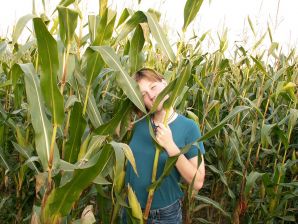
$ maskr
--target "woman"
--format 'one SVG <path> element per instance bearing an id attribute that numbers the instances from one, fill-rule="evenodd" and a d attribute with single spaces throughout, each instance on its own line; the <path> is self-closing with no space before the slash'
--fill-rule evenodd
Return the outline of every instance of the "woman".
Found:
<path id="1" fill-rule="evenodd" d="M 133 130 L 133 134 L 130 145 L 135 158 L 138 175 L 135 174 L 130 164 L 128 164 L 126 172 L 126 184 L 130 185 L 134 191 L 143 210 L 146 205 L 148 193 L 148 187 L 151 183 L 152 170 L 156 146 L 150 134 L 149 128 L 150 122 L 155 131 L 156 139 L 159 145 L 164 149 L 160 154 L 157 172 L 157 178 L 162 174 L 167 158 L 179 154 L 181 149 L 186 145 L 193 142 L 201 136 L 199 128 L 194 121 L 176 113 L 173 108 L 170 108 L 169 116 L 167 120 L 167 126 L 163 122 L 166 112 L 162 105 L 168 97 L 167 95 L 159 104 L 155 113 L 150 117 L 150 121 L 143 119 L 136 123 Z M 162 223 L 171 224 L 182 223 L 181 201 L 183 193 L 179 185 L 181 177 L 190 184 L 195 176 L 194 189 L 198 191 L 202 186 L 204 181 L 205 171 L 203 156 L 201 164 L 198 167 L 198 148 L 192 145 L 188 152 L 179 156 L 174 168 L 169 175 L 163 181 L 160 187 L 157 188 L 154 194 L 153 200 L 147 223 Z M 159 94 L 168 84 L 163 77 L 154 70 L 147 68 L 143 68 L 137 72 L 134 76 L 142 94 L 145 106 L 148 111 L 152 108 L 155 100 Z M 202 154 L 204 153 L 204 147 L 201 141 L 199 147 Z"/>

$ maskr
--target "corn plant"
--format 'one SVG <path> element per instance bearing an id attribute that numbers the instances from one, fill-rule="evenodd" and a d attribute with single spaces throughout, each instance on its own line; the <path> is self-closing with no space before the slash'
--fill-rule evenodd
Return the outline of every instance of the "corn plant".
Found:
<path id="1" fill-rule="evenodd" d="M 130 75 L 144 66 L 155 68 L 165 76 L 169 84 L 156 100 L 155 107 L 166 94 L 171 95 L 165 107 L 173 106 L 177 111 L 188 116 L 197 122 L 204 135 L 194 143 L 203 141 L 207 150 L 205 157 L 207 173 L 203 189 L 197 194 L 193 194 L 191 186 L 181 186 L 185 188 L 184 209 L 184 223 L 250 223 L 295 222 L 297 210 L 297 137 L 298 132 L 297 87 L 298 80 L 297 57 L 294 50 L 287 55 L 283 54 L 278 43 L 274 42 L 270 28 L 251 48 L 236 46 L 233 59 L 226 57 L 227 41 L 227 31 L 221 36 L 217 52 L 203 52 L 201 46 L 209 33 L 195 38 L 194 44 L 181 37 L 176 46 L 171 45 L 154 11 L 134 11 L 125 7 L 117 20 L 117 13 L 107 6 L 108 1 L 100 1 L 100 11 L 98 15 L 89 16 L 87 24 L 83 24 L 83 13 L 80 8 L 80 1 L 61 1 L 50 18 L 35 13 L 21 17 L 16 25 L 11 39 L 0 39 L 0 92 L 1 96 L 0 113 L 0 167 L 1 183 L 0 220 L 4 223 L 58 223 L 81 222 L 118 223 L 121 209 L 126 209 L 131 223 L 143 223 L 143 213 L 131 188 L 124 185 L 125 165 L 130 162 L 137 173 L 137 168 L 131 151 L 128 145 L 131 136 L 130 121 L 136 122 L 142 116 L 148 116 L 155 111 L 146 112 L 137 84 Z M 185 3 L 183 34 L 199 11 L 203 1 L 189 1 Z M 175 157 L 168 160 L 162 176 L 153 178 L 149 191 L 149 202 L 156 189 L 175 163 Z M 28 23 L 33 24 L 31 36 L 23 45 L 17 40 Z M 262 52 L 256 51 L 268 32 L 272 43 L 270 49 Z"/>

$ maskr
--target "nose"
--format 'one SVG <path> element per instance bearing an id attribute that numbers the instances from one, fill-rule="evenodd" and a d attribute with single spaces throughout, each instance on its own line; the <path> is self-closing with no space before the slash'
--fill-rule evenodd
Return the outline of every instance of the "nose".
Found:
<path id="1" fill-rule="evenodd" d="M 149 91 L 148 90 L 148 95 L 150 99 L 150 100 L 154 100 L 155 96 L 155 94 L 153 92 Z"/>

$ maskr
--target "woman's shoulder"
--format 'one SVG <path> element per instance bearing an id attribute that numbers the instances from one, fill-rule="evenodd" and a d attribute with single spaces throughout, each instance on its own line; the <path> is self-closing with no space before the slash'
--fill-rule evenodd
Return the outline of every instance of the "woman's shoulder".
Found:
<path id="1" fill-rule="evenodd" d="M 194 120 L 189 118 L 184 115 L 180 114 L 178 114 L 177 121 L 179 123 L 188 127 L 197 127 L 198 125 Z"/>

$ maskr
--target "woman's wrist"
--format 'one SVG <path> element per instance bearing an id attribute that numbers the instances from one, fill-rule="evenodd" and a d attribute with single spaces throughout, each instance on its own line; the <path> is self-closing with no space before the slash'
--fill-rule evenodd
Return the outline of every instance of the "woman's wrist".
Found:
<path id="1" fill-rule="evenodd" d="M 166 150 L 168 154 L 169 157 L 172 157 L 178 155 L 180 152 L 179 148 L 177 146 L 173 141 L 172 143 L 170 143 Z"/>

